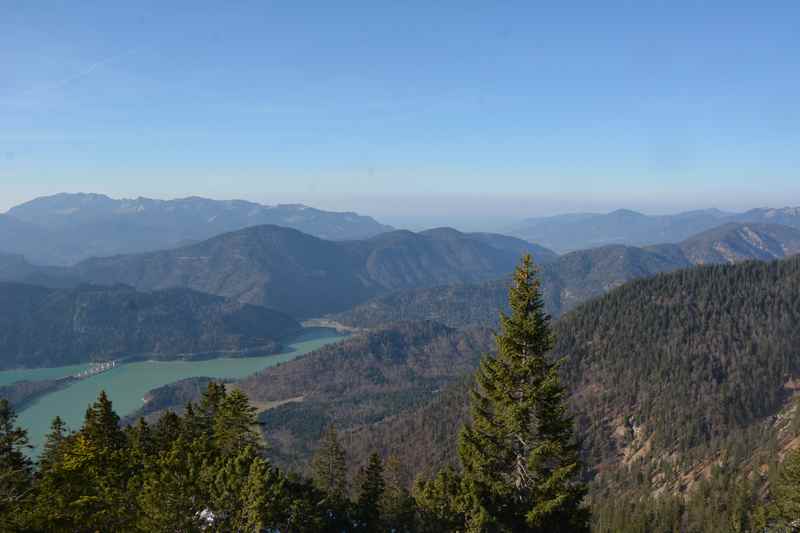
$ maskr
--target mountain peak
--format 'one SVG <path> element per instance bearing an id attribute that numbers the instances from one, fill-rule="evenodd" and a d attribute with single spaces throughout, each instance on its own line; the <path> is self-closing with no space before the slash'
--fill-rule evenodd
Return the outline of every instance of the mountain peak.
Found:
<path id="1" fill-rule="evenodd" d="M 609 216 L 624 217 L 644 217 L 648 216 L 633 210 L 622 208 L 624 209 L 618 209 L 609 213 Z"/>
<path id="2" fill-rule="evenodd" d="M 441 239 L 447 239 L 460 238 L 465 236 L 465 234 L 451 227 L 440 227 L 436 228 L 433 228 L 420 232 L 421 235 L 425 235 L 431 237 Z"/>

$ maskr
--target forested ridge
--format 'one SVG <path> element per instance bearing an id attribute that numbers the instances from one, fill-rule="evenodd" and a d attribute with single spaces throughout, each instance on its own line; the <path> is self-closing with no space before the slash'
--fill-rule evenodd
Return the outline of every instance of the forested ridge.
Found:
<path id="1" fill-rule="evenodd" d="M 583 302 L 602 295 L 626 282 L 703 264 L 727 264 L 756 259 L 765 260 L 788 257 L 800 252 L 800 230 L 775 224 L 740 224 L 730 223 L 694 236 L 678 244 L 665 244 L 642 247 L 611 245 L 568 253 L 539 264 L 543 295 L 548 312 L 557 318 Z M 344 324 L 356 327 L 372 327 L 398 320 L 426 319 L 439 321 L 453 327 L 475 326 L 496 327 L 500 310 L 507 310 L 508 278 L 482 282 L 398 291 L 371 299 L 331 318 Z"/>
<path id="2" fill-rule="evenodd" d="M 552 356 L 565 359 L 560 372 L 571 393 L 571 402 L 592 481 L 590 494 L 597 527 L 604 531 L 671 531 L 676 523 L 688 531 L 718 531 L 723 520 L 727 529 L 735 511 L 747 523 L 768 492 L 769 482 L 784 451 L 794 445 L 800 423 L 793 401 L 800 372 L 800 327 L 800 257 L 787 260 L 698 267 L 632 282 L 570 312 L 554 325 L 555 345 Z M 377 425 L 358 428 L 351 436 L 352 449 L 360 456 L 374 447 L 396 455 L 424 472 L 456 461 L 451 451 L 456 437 L 438 431 L 467 419 L 465 405 L 470 382 L 455 384 L 415 412 L 402 413 Z M 702 506 L 696 499 L 713 492 L 715 505 Z M 739 498 L 738 509 L 731 498 Z"/>
<path id="3" fill-rule="evenodd" d="M 186 289 L 172 289 L 142 292 L 127 286 L 100 287 L 86 285 L 71 289 L 54 289 L 16 283 L 0 283 L 0 368 L 55 366 L 133 356 L 156 358 L 226 353 L 276 353 L 281 347 L 281 342 L 298 333 L 302 326 L 293 318 L 272 310 Z"/>
<path id="4" fill-rule="evenodd" d="M 751 262 L 735 266 L 713 266 L 691 269 L 634 282 L 597 301 L 588 303 L 558 322 L 554 355 L 566 357 L 564 372 L 573 390 L 583 390 L 582 384 L 592 385 L 586 392 L 586 406 L 594 405 L 602 413 L 624 413 L 635 406 L 634 422 L 644 424 L 656 447 L 672 447 L 681 452 L 777 412 L 792 392 L 792 380 L 800 374 L 800 361 L 797 350 L 800 334 L 800 258 L 768 263 Z M 604 418 L 582 409 L 583 416 L 596 420 Z"/>

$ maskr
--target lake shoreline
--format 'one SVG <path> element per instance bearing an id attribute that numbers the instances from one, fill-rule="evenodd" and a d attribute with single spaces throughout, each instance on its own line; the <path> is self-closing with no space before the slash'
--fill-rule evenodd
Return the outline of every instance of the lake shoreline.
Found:
<path id="1" fill-rule="evenodd" d="M 185 379 L 203 377 L 228 381 L 239 379 L 273 366 L 289 361 L 329 344 L 341 341 L 350 336 L 338 332 L 331 328 L 310 328 L 285 345 L 285 349 L 280 352 L 267 355 L 242 357 L 218 357 L 199 360 L 172 359 L 130 360 L 119 361 L 115 368 L 79 379 L 34 398 L 19 413 L 19 425 L 28 430 L 31 443 L 38 448 L 32 454 L 38 454 L 53 418 L 59 415 L 71 429 L 78 429 L 82 423 L 87 406 L 95 401 L 100 391 L 105 390 L 111 400 L 118 415 L 123 418 L 142 407 L 142 399 L 150 390 Z M 46 370 L 50 376 L 63 372 L 76 373 L 74 367 L 54 367 Z"/>

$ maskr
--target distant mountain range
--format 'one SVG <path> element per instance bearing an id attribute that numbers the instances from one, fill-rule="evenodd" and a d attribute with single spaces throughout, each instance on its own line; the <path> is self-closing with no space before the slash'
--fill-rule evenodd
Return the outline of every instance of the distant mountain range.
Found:
<path id="1" fill-rule="evenodd" d="M 134 199 L 113 199 L 99 194 L 68 194 L 64 193 L 33 200 L 10 209 L 6 215 L 0 215 L 0 250 L 23 255 L 36 264 L 69 265 L 87 258 L 171 248 L 206 239 L 219 234 L 257 225 L 272 224 L 289 227 L 329 240 L 365 239 L 393 229 L 368 217 L 349 212 L 328 212 L 297 204 L 269 206 L 240 200 L 221 201 L 195 197 L 174 200 Z"/>
<path id="2" fill-rule="evenodd" d="M 691 211 L 672 215 L 652 216 L 624 209 L 605 214 L 585 213 L 527 219 L 506 232 L 512 235 L 538 243 L 560 252 L 565 252 L 612 244 L 641 245 L 680 242 L 703 231 L 728 223 L 757 223 L 780 224 L 800 229 L 800 207 L 788 207 L 783 209 L 760 208 L 741 213 L 728 213 L 713 209 Z"/>
<path id="3" fill-rule="evenodd" d="M 736 263 L 749 260 L 773 260 L 800 254 L 800 230 L 775 224 L 742 224 L 730 223 L 695 236 L 681 243 L 639 247 L 615 245 L 568 253 L 541 266 L 541 279 L 548 312 L 558 316 L 586 300 L 603 294 L 629 281 L 696 265 Z M 400 291 L 377 297 L 349 310 L 330 317 L 344 324 L 357 327 L 373 327 L 399 320 L 435 320 L 453 327 L 476 325 L 492 326 L 496 324 L 499 309 L 506 309 L 509 279 L 499 279 L 476 284 L 446 286 Z"/>
<path id="4" fill-rule="evenodd" d="M 281 341 L 301 331 L 301 325 L 289 316 L 271 310 L 185 289 L 143 292 L 125 286 L 105 287 L 84 286 L 73 289 L 54 289 L 14 283 L 0 283 L 0 368 L 58 366 L 95 360 L 141 355 L 150 358 L 213 355 L 231 352 L 265 354 L 279 352 Z"/>
<path id="5" fill-rule="evenodd" d="M 0 280 L 17 281 L 54 287 L 69 287 L 84 283 L 104 285 L 124 284 L 143 290 L 182 287 L 271 308 L 301 319 L 345 312 L 340 318 L 343 322 L 361 326 L 401 319 L 436 319 L 453 326 L 495 316 L 496 306 L 487 312 L 477 305 L 476 298 L 492 306 L 504 301 L 506 282 L 497 281 L 511 272 L 522 254 L 529 250 L 541 267 L 546 303 L 551 314 L 559 315 L 583 301 L 602 294 L 630 280 L 700 264 L 710 264 L 781 258 L 800 253 L 800 229 L 774 224 L 728 223 L 678 243 L 639 247 L 612 245 L 558 255 L 550 250 L 513 237 L 482 233 L 462 233 L 446 227 L 415 233 L 407 231 L 386 232 L 370 239 L 349 241 L 328 241 L 288 228 L 269 225 L 246 228 L 176 249 L 89 259 L 71 267 L 36 267 L 17 255 L 0 255 Z M 459 284 L 472 286 L 458 290 L 447 286 Z M 413 290 L 401 296 L 392 293 Z"/>
<path id="6" fill-rule="evenodd" d="M 268 225 L 247 228 L 177 249 L 85 260 L 73 267 L 32 269 L 17 257 L 11 256 L 0 257 L 0 272 L 21 273 L 19 277 L 6 279 L 56 286 L 68 286 L 83 282 L 104 285 L 125 284 L 144 290 L 184 287 L 269 307 L 297 317 L 312 317 L 347 309 L 374 296 L 394 290 L 457 283 L 468 283 L 497 278 L 512 271 L 523 251 L 531 251 L 537 259 L 546 263 L 557 258 L 554 252 L 515 238 L 490 234 L 465 234 L 446 228 L 417 233 L 396 231 L 359 241 L 327 241 L 289 228 Z"/>

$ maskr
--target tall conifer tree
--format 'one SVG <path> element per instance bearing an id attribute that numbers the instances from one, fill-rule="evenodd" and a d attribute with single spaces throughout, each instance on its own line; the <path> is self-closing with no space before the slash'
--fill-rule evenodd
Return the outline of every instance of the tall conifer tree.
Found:
<path id="1" fill-rule="evenodd" d="M 30 502 L 33 464 L 25 454 L 26 450 L 30 448 L 26 431 L 16 426 L 17 415 L 6 399 L 0 399 L 0 530 L 7 531 L 20 531 L 21 510 Z"/>
<path id="2" fill-rule="evenodd" d="M 337 502 L 346 501 L 348 492 L 347 481 L 347 468 L 345 452 L 339 441 L 335 428 L 332 424 L 325 433 L 319 448 L 313 457 L 311 466 L 314 485 L 321 491 L 325 493 L 330 501 Z"/>
<path id="3" fill-rule="evenodd" d="M 366 468 L 362 468 L 359 474 L 360 482 L 360 488 L 357 503 L 358 526 L 356 529 L 360 531 L 379 531 L 381 527 L 381 516 L 380 503 L 385 490 L 385 483 L 383 475 L 384 469 L 382 459 L 374 452 L 370 457 Z"/>
<path id="4" fill-rule="evenodd" d="M 256 409 L 250 404 L 246 395 L 236 388 L 230 394 L 224 395 L 215 413 L 212 425 L 215 445 L 225 456 L 238 454 L 245 448 L 250 447 L 258 451 L 262 449 L 262 441 L 258 429 L 258 421 L 256 415 Z"/>
<path id="5" fill-rule="evenodd" d="M 580 470 L 579 451 L 574 439 L 572 418 L 566 413 L 565 392 L 558 375 L 558 363 L 550 361 L 545 354 L 554 346 L 548 317 L 545 313 L 540 287 L 531 257 L 527 254 L 515 272 L 509 295 L 511 315 L 501 314 L 501 333 L 496 337 L 498 352 L 496 357 L 484 357 L 476 376 L 477 384 L 471 395 L 472 422 L 463 429 L 459 439 L 459 453 L 463 468 L 464 513 L 468 532 L 575 532 L 588 530 L 588 513 L 580 506 L 586 488 L 579 480 Z"/>
<path id="6" fill-rule="evenodd" d="M 40 470 L 45 470 L 58 461 L 63 451 L 62 449 L 68 436 L 68 432 L 65 422 L 57 415 L 52 423 L 50 432 L 46 435 L 41 456 L 40 455 L 39 464 Z"/>
<path id="7" fill-rule="evenodd" d="M 407 488 L 409 484 L 408 473 L 405 467 L 396 456 L 390 455 L 387 459 L 384 466 L 384 475 L 385 487 L 380 504 L 380 509 L 384 524 L 388 530 L 397 533 L 409 533 L 415 531 L 415 503 Z"/>

